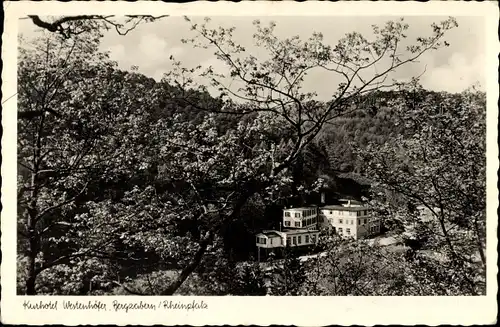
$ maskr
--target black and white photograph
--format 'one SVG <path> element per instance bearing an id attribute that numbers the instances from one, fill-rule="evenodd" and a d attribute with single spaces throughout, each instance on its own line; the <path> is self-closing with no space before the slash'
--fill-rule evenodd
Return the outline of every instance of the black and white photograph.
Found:
<path id="1" fill-rule="evenodd" d="M 17 102 L 15 157 L 4 157 L 16 168 L 6 173 L 16 178 L 14 217 L 1 217 L 15 221 L 16 296 L 175 296 L 176 301 L 186 296 L 337 297 L 440 296 L 483 297 L 487 295 L 487 269 L 497 268 L 487 249 L 488 231 L 487 216 L 487 35 L 484 15 L 448 15 L 444 10 L 438 15 L 386 14 L 376 15 L 250 15 L 153 12 L 149 15 L 82 12 L 65 15 L 25 14 L 17 18 L 17 92 L 3 95 L 2 101 Z"/>

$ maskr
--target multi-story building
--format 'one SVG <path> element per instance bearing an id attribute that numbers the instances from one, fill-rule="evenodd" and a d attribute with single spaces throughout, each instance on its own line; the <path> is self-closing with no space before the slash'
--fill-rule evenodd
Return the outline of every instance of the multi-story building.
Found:
<path id="1" fill-rule="evenodd" d="M 283 226 L 286 228 L 305 228 L 309 229 L 313 228 L 313 229 L 317 227 L 317 207 L 301 207 L 299 208 L 292 208 L 283 210 Z"/>
<path id="2" fill-rule="evenodd" d="M 347 203 L 340 205 L 328 205 L 320 208 L 319 221 L 325 226 L 329 227 L 333 232 L 345 237 L 351 237 L 355 239 L 359 239 L 364 237 L 373 235 L 379 233 L 381 225 L 380 220 L 373 217 L 371 208 L 355 201 L 347 201 Z"/>

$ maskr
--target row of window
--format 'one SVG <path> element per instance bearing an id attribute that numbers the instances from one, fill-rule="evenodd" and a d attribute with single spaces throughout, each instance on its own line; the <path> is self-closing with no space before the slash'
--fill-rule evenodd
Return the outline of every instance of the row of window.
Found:
<path id="1" fill-rule="evenodd" d="M 346 234 L 349 235 L 351 234 L 351 230 L 350 228 L 346 228 Z M 343 228 L 338 228 L 339 235 L 340 234 L 344 233 L 343 232 Z"/>
<path id="2" fill-rule="evenodd" d="M 266 238 L 257 237 L 257 244 L 266 244 Z"/>
<path id="3" fill-rule="evenodd" d="M 369 214 L 369 211 L 367 210 L 362 210 L 360 211 L 337 211 L 335 212 L 337 215 L 344 216 L 342 215 L 351 216 L 364 216 Z M 329 211 L 329 215 L 333 215 L 333 211 Z"/>
<path id="4" fill-rule="evenodd" d="M 304 220 L 301 222 L 296 222 L 294 223 L 294 227 L 298 227 L 298 228 L 302 227 L 306 227 L 315 224 L 317 221 L 316 217 L 312 217 L 314 218 L 309 218 Z M 284 226 L 287 227 L 291 227 L 291 222 L 287 220 L 284 221 Z"/>
<path id="5" fill-rule="evenodd" d="M 261 239 L 261 237 L 257 237 L 257 243 L 260 244 L 267 244 L 267 239 L 262 237 Z M 278 245 L 281 244 L 281 239 L 276 239 L 277 242 L 274 243 Z M 270 243 L 268 244 L 273 245 L 273 238 L 269 238 Z"/>
<path id="6" fill-rule="evenodd" d="M 299 236 L 287 237 L 287 244 L 299 245 L 302 244 L 302 235 L 297 235 Z M 315 243 L 316 238 L 315 235 L 305 235 L 304 238 L 305 243 Z M 257 237 L 257 243 L 260 244 L 265 244 L 267 243 L 267 239 L 262 237 Z M 370 232 L 373 233 L 378 232 L 378 226 L 371 226 L 370 228 Z M 350 227 L 345 229 L 346 235 L 351 235 L 351 231 Z M 337 229 L 339 234 L 343 234 L 343 228 L 340 227 Z M 270 245 L 273 245 L 273 238 L 270 238 Z M 281 244 L 280 239 L 277 240 L 277 244 Z"/>
<path id="7" fill-rule="evenodd" d="M 302 244 L 302 237 L 300 234 L 299 236 L 287 237 L 287 244 L 294 244 L 292 245 Z M 306 235 L 305 236 L 305 243 L 315 243 L 316 238 L 315 235 L 310 235 L 312 236 Z"/>
<path id="8" fill-rule="evenodd" d="M 378 226 L 371 226 L 370 228 L 370 232 L 375 233 L 373 232 L 378 232 Z M 350 228 L 346 228 L 346 234 L 350 235 L 351 231 L 351 229 Z M 337 229 L 339 233 L 343 233 L 343 228 L 340 227 Z"/>
<path id="9" fill-rule="evenodd" d="M 305 217 L 315 215 L 316 213 L 316 209 L 310 209 L 303 211 Z"/>
<path id="10" fill-rule="evenodd" d="M 306 224 L 306 226 L 308 226 L 316 223 L 317 220 L 316 217 L 311 217 L 313 218 L 309 218 L 305 220 Z M 304 221 L 303 222 L 304 224 Z"/>
<path id="11" fill-rule="evenodd" d="M 356 220 L 350 219 L 345 219 L 345 224 L 349 225 L 354 225 L 354 221 Z M 362 225 L 367 224 L 368 219 L 364 218 L 366 219 L 359 219 L 359 223 L 357 224 Z M 340 224 L 344 224 L 344 219 L 338 219 L 338 223 Z M 333 224 L 335 219 L 331 218 L 329 220 L 331 224 Z"/>
<path id="12" fill-rule="evenodd" d="M 302 244 L 302 235 L 298 235 L 300 236 L 287 237 L 287 244 L 294 244 L 292 245 Z M 306 244 L 309 243 L 315 243 L 316 239 L 315 235 L 305 235 L 304 237 L 304 241 Z M 267 244 L 267 239 L 263 237 L 257 237 L 257 244 Z M 268 239 L 270 240 L 269 244 L 273 246 L 273 238 Z M 277 243 L 275 244 L 281 244 L 281 243 L 280 239 L 277 239 Z"/>
<path id="13" fill-rule="evenodd" d="M 310 209 L 302 211 L 304 217 L 312 216 L 316 214 L 316 209 Z M 301 212 L 295 212 L 294 214 L 294 218 L 301 218 Z M 287 211 L 285 211 L 284 214 L 285 217 L 292 217 L 291 212 Z"/>
<path id="14" fill-rule="evenodd" d="M 379 232 L 378 226 L 371 226 L 370 229 L 370 233 L 375 233 Z M 351 230 L 350 228 L 346 228 L 345 230 L 345 234 L 347 235 L 351 235 Z M 344 231 L 343 228 L 338 228 L 337 230 L 339 234 L 344 234 L 343 231 Z"/>

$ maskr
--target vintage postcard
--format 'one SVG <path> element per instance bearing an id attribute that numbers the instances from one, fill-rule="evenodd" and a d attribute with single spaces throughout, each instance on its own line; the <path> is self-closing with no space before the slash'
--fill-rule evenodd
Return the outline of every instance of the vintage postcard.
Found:
<path id="1" fill-rule="evenodd" d="M 3 4 L 5 13 L 2 55 L 2 213 L 1 322 L 23 324 L 260 325 L 276 324 L 304 326 L 343 325 L 494 324 L 497 316 L 497 279 L 498 61 L 498 11 L 494 3 L 444 2 L 220 2 L 166 3 L 144 2 L 24 2 Z"/>

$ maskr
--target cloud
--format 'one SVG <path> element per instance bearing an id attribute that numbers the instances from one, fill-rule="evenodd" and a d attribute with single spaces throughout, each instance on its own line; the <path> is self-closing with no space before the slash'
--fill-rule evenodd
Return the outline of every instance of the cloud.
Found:
<path id="1" fill-rule="evenodd" d="M 122 69 L 129 69 L 133 66 L 138 66 L 140 72 L 157 80 L 160 80 L 164 73 L 171 67 L 170 56 L 172 55 L 176 57 L 182 55 L 185 50 L 177 46 L 172 46 L 164 39 L 152 33 L 148 33 L 135 39 L 123 37 L 119 39 L 120 43 L 116 43 L 102 47 L 106 50 L 110 52 L 111 59 L 117 61 L 119 65 Z"/>
<path id="2" fill-rule="evenodd" d="M 462 53 L 454 53 L 449 59 L 446 64 L 430 69 L 423 77 L 422 82 L 423 86 L 429 89 L 439 91 L 460 92 L 477 82 L 484 85 L 484 76 L 485 64 L 483 55 L 478 55 L 472 60 L 468 60 Z"/>
<path id="3" fill-rule="evenodd" d="M 125 51 L 125 47 L 121 44 L 116 44 L 107 48 L 106 50 L 109 51 L 111 59 L 118 62 L 122 62 L 126 60 Z"/>
<path id="4" fill-rule="evenodd" d="M 213 49 L 206 50 L 189 46 L 180 42 L 181 37 L 188 38 L 192 36 L 186 27 L 183 19 L 171 17 L 163 22 L 144 24 L 125 36 L 119 36 L 112 32 L 103 38 L 103 47 L 110 49 L 112 58 L 119 62 L 120 67 L 127 69 L 136 64 L 141 72 L 158 80 L 172 68 L 169 58 L 172 55 L 188 69 L 200 65 L 205 68 L 212 64 L 214 71 L 227 74 L 229 68 L 213 56 Z M 425 72 L 421 78 L 422 84 L 428 89 L 456 92 L 461 91 L 477 81 L 484 85 L 485 72 L 483 58 L 484 47 L 479 20 L 461 20 L 460 28 L 451 31 L 447 38 L 451 46 L 435 52 L 430 52 L 420 57 L 418 63 L 405 65 L 389 76 L 388 81 L 392 78 L 402 81 L 414 76 L 418 76 Z M 325 32 L 325 43 L 335 44 L 339 35 L 344 33 L 344 24 L 350 30 L 369 33 L 371 23 L 378 24 L 388 19 L 387 17 L 364 19 L 353 26 L 349 25 L 352 17 L 338 18 L 332 23 L 332 18 L 303 17 L 298 24 L 298 17 L 270 17 L 278 22 L 277 30 L 283 38 L 298 34 L 302 39 L 309 37 L 312 30 Z M 250 53 L 258 58 L 263 50 L 252 43 L 252 28 L 248 28 L 255 17 L 232 19 L 225 17 L 214 17 L 212 21 L 213 25 L 230 26 L 238 26 L 234 36 L 235 42 L 242 43 Z M 321 99 L 330 99 L 331 95 L 336 89 L 339 79 L 335 75 L 313 72 L 304 82 L 304 91 L 316 91 Z M 413 27 L 409 33 L 409 40 L 424 33 L 430 22 L 440 18 L 430 17 L 409 17 L 408 22 Z M 384 66 L 381 61 L 379 71 Z M 332 26 L 340 27 L 332 30 Z"/>
<path id="5" fill-rule="evenodd" d="M 167 61 L 170 55 L 178 55 L 182 53 L 183 49 L 178 47 L 170 47 L 165 39 L 161 38 L 154 34 L 147 34 L 142 36 L 138 46 L 138 57 L 143 59 L 150 63 L 160 62 Z"/>

